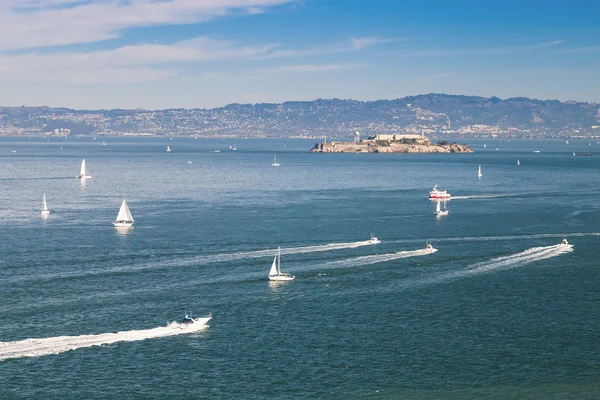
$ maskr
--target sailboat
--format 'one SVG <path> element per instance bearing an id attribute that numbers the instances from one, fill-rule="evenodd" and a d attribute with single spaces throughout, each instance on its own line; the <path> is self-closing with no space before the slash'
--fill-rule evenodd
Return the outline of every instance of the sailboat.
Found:
<path id="1" fill-rule="evenodd" d="M 443 216 L 448 215 L 448 211 L 446 207 L 446 203 L 444 201 L 444 210 L 441 209 L 441 203 L 442 202 L 438 201 L 436 207 L 436 209 L 434 213 L 437 216 Z"/>
<path id="2" fill-rule="evenodd" d="M 520 163 L 520 160 L 517 160 L 517 164 L 519 167 Z"/>
<path id="3" fill-rule="evenodd" d="M 296 277 L 287 273 L 281 273 L 280 266 L 280 249 L 278 246 L 278 251 L 275 257 L 270 270 L 268 278 L 272 281 L 290 281 Z"/>
<path id="4" fill-rule="evenodd" d="M 80 170 L 80 174 L 78 176 L 79 179 L 88 179 L 93 177 L 89 175 L 89 174 L 86 167 L 86 163 L 85 159 L 83 159 Z"/>
<path id="5" fill-rule="evenodd" d="M 478 175 L 477 173 L 478 178 L 481 178 L 483 174 L 482 174 L 481 170 L 481 166 L 479 164 Z"/>
<path id="6" fill-rule="evenodd" d="M 125 200 L 123 200 L 118 214 L 116 220 L 112 224 L 116 227 L 128 227 L 133 226 L 134 220 L 127 205 Z"/>
<path id="7" fill-rule="evenodd" d="M 45 193 L 44 192 L 43 196 L 41 213 L 42 217 L 46 217 L 49 215 L 50 211 L 47 205 Z"/>
<path id="8" fill-rule="evenodd" d="M 278 164 L 276 158 L 276 154 L 274 154 L 274 160 L 272 164 L 272 166 L 280 166 L 279 162 Z"/>
<path id="9" fill-rule="evenodd" d="M 166 151 L 167 152 L 171 152 L 170 146 L 168 144 Z"/>

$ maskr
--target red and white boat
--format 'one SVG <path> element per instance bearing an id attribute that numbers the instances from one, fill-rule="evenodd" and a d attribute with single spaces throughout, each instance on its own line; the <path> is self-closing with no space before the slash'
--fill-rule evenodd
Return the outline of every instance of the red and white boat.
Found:
<path id="1" fill-rule="evenodd" d="M 437 200 L 441 199 L 448 200 L 451 198 L 450 192 L 449 194 L 446 190 L 439 190 L 437 189 L 437 185 L 434 185 L 433 189 L 429 192 L 429 198 Z"/>

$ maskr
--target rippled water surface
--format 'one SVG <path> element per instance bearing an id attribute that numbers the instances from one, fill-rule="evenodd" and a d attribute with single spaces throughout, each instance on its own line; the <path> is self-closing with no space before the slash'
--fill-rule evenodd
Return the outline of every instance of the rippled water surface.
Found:
<path id="1" fill-rule="evenodd" d="M 470 141 L 475 154 L 308 154 L 313 141 L 173 138 L 52 138 L 0 138 L 0 398 L 492 398 L 596 398 L 600 396 L 600 267 L 600 144 L 586 141 Z M 213 315 L 206 329 L 174 332 L 172 323 L 189 310 L 201 316 Z M 427 194 L 434 184 L 451 192 L 449 215 L 437 218 Z M 265 279 L 278 245 L 282 253 L 281 270 L 297 275 L 293 283 L 273 284 Z M 125 232 L 111 227 L 123 198 L 127 200 L 136 223 Z M 92 179 L 82 183 L 76 177 L 85 157 Z M 40 217 L 41 197 L 45 191 L 51 214 L 46 220 Z M 573 152 L 593 151 L 593 157 L 573 157 Z M 371 233 L 379 237 L 380 244 L 369 243 Z M 572 246 L 559 246 L 564 234 Z M 271 167 L 274 152 L 281 166 Z M 438 251 L 425 250 L 426 240 Z M 478 165 L 482 166 L 483 178 L 477 179 Z"/>

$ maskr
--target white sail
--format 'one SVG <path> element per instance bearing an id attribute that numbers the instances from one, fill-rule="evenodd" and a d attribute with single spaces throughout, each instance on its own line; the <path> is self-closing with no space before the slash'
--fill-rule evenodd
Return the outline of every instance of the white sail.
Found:
<path id="1" fill-rule="evenodd" d="M 274 154 L 274 160 L 272 164 L 272 166 L 278 166 L 281 164 L 277 163 L 277 162 L 276 158 L 276 154 Z"/>
<path id="2" fill-rule="evenodd" d="M 481 167 L 479 164 L 478 173 L 478 177 L 481 177 L 482 176 Z"/>
<path id="3" fill-rule="evenodd" d="M 520 160 L 517 160 L 517 165 L 520 165 Z"/>
<path id="4" fill-rule="evenodd" d="M 41 212 L 43 216 L 45 216 L 49 214 L 50 212 L 47 205 L 46 201 L 46 197 L 44 192 L 43 197 L 42 204 L 42 208 Z"/>
<path id="5" fill-rule="evenodd" d="M 269 276 L 274 276 L 278 275 L 277 264 L 278 256 L 276 255 L 273 261 L 269 274 Z"/>
<path id="6" fill-rule="evenodd" d="M 82 179 L 90 178 L 92 177 L 88 175 L 88 173 L 86 165 L 86 161 L 87 160 L 83 159 L 80 170 L 80 174 L 79 174 L 78 178 L 84 178 Z"/>
<path id="7" fill-rule="evenodd" d="M 441 210 L 441 203 L 442 202 L 438 201 L 436 207 L 436 214 L 440 214 Z"/>
<path id="8" fill-rule="evenodd" d="M 122 204 L 119 211 L 115 224 L 123 223 L 129 225 L 133 224 L 134 220 L 127 205 L 125 200 L 123 200 Z"/>
<path id="9" fill-rule="evenodd" d="M 169 152 L 171 152 L 170 146 L 167 146 L 167 147 L 166 151 Z"/>

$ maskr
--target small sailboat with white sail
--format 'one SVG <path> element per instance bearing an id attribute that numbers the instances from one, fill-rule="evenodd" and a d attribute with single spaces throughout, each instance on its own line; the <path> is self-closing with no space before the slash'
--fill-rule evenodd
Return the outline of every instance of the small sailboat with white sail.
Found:
<path id="1" fill-rule="evenodd" d="M 274 160 L 272 164 L 272 166 L 276 167 L 281 165 L 277 162 L 276 158 L 276 154 L 274 154 Z"/>
<path id="2" fill-rule="evenodd" d="M 134 221 L 129 209 L 125 200 L 123 200 L 118 214 L 116 220 L 112 224 L 116 227 L 129 227 L 133 225 Z"/>
<path id="3" fill-rule="evenodd" d="M 481 178 L 483 174 L 482 173 L 481 169 L 481 165 L 479 165 L 477 176 L 479 178 Z"/>
<path id="4" fill-rule="evenodd" d="M 517 160 L 517 165 L 520 166 L 520 160 Z"/>
<path id="5" fill-rule="evenodd" d="M 278 251 L 274 259 L 268 276 L 269 280 L 274 281 L 292 281 L 296 277 L 287 273 L 282 273 L 280 269 L 280 249 L 278 246 Z"/>
<path id="6" fill-rule="evenodd" d="M 43 194 L 42 205 L 41 213 L 42 217 L 46 217 L 50 214 L 50 210 L 48 208 L 46 200 L 46 196 L 44 192 Z"/>
<path id="7" fill-rule="evenodd" d="M 444 202 L 444 208 L 442 211 L 441 206 L 441 201 L 438 201 L 436 205 L 436 209 L 433 213 L 437 216 L 445 216 L 449 213 L 446 206 L 446 202 Z"/>
<path id="8" fill-rule="evenodd" d="M 166 151 L 167 152 L 171 152 L 171 149 L 169 145 L 168 144 Z"/>
<path id="9" fill-rule="evenodd" d="M 80 174 L 78 176 L 79 179 L 88 179 L 92 178 L 87 169 L 86 162 L 86 161 L 87 160 L 83 159 L 80 170 Z"/>

